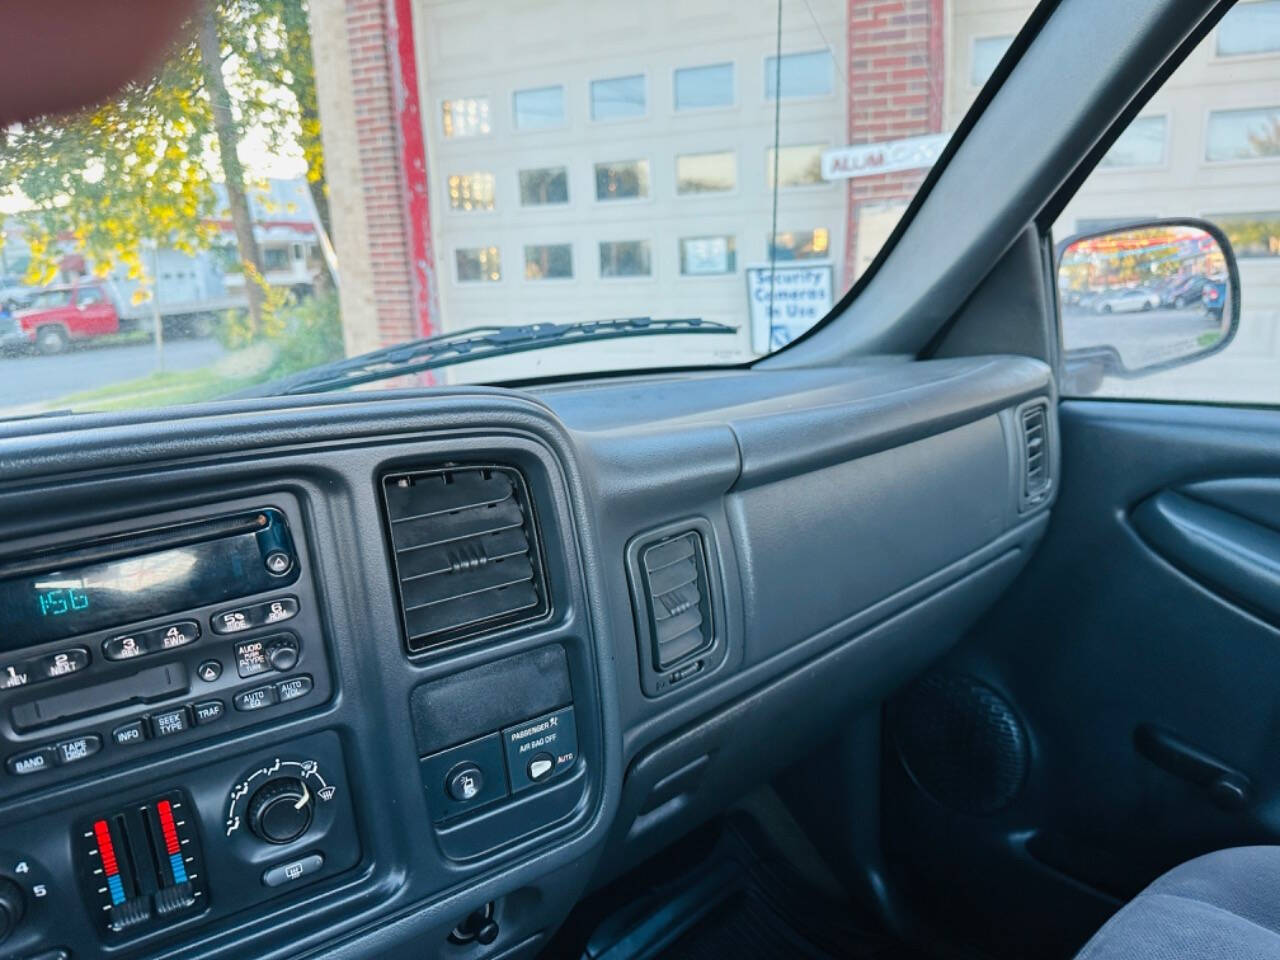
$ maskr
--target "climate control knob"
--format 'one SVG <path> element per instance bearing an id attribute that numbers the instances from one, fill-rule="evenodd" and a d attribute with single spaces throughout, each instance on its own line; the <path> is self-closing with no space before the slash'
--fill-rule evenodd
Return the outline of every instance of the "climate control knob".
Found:
<path id="1" fill-rule="evenodd" d="M 25 911 L 25 898 L 22 889 L 14 882 L 8 879 L 0 878 L 0 941 L 7 939 L 13 932 L 21 921 Z"/>
<path id="2" fill-rule="evenodd" d="M 287 777 L 269 781 L 255 792 L 248 805 L 248 823 L 253 833 L 263 840 L 276 844 L 288 843 L 303 835 L 311 824 L 314 812 L 314 798 L 305 784 L 297 778 Z"/>

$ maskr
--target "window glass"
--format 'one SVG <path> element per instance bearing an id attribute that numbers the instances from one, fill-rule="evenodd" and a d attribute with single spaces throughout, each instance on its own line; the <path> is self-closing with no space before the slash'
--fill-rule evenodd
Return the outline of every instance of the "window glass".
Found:
<path id="1" fill-rule="evenodd" d="M 703 276 L 729 274 L 736 272 L 736 258 L 735 239 L 731 236 L 708 236 L 704 237 L 681 238 L 680 243 L 680 273 L 687 276 Z"/>
<path id="2" fill-rule="evenodd" d="M 1280 0 L 1244 0 L 1228 11 L 1216 28 L 1216 51 L 1219 56 L 1229 56 L 1255 54 L 1280 51 Z"/>
<path id="3" fill-rule="evenodd" d="M 822 154 L 825 146 L 821 144 L 782 146 L 777 152 L 777 176 L 779 186 L 783 188 L 803 186 L 820 185 L 825 182 L 822 173 Z M 766 170 L 767 184 L 772 188 L 774 181 L 775 153 L 772 147 L 767 150 Z"/>
<path id="4" fill-rule="evenodd" d="M 513 110 L 514 126 L 519 130 L 532 130 L 556 128 L 564 125 L 566 120 L 564 87 L 558 85 L 517 91 L 513 94 Z"/>
<path id="5" fill-rule="evenodd" d="M 1218 225 L 1227 236 L 1237 257 L 1243 259 L 1280 257 L 1280 211 L 1251 213 L 1206 214 L 1204 218 Z"/>
<path id="6" fill-rule="evenodd" d="M 780 67 L 776 56 L 767 57 L 765 63 L 765 96 L 769 101 L 775 98 L 780 75 L 782 99 L 824 96 L 833 92 L 834 64 L 829 51 L 821 50 L 803 53 L 783 54 Z"/>
<path id="7" fill-rule="evenodd" d="M 734 67 L 732 62 L 712 65 L 676 69 L 674 76 L 674 106 L 676 111 L 731 106 L 734 102 Z"/>
<path id="8" fill-rule="evenodd" d="M 78 289 L 76 298 L 77 304 L 81 306 L 89 306 L 105 303 L 105 298 L 101 290 L 95 287 L 87 287 Z"/>
<path id="9" fill-rule="evenodd" d="M 1280 56 L 1272 25 L 1278 3 L 1261 0 L 1238 4 L 1167 79 L 1152 98 L 1147 114 L 1132 121 L 1060 214 L 1052 229 L 1060 260 L 1057 276 L 1064 357 L 1060 385 L 1062 395 L 1182 401 L 1280 405 L 1280 341 L 1275 334 L 1280 317 L 1280 161 L 1280 134 Z M 1219 227 L 1231 245 L 1239 270 L 1239 322 L 1233 331 L 1229 325 L 1233 306 L 1223 251 L 1208 233 L 1166 221 L 1197 217 Z M 1061 248 L 1069 234 L 1094 235 L 1069 249 Z M 1116 176 L 1115 168 L 1143 168 L 1140 176 Z M 1259 55 L 1238 64 L 1223 59 L 1242 54 Z"/>
<path id="10" fill-rule="evenodd" d="M 979 91 L 970 82 L 975 54 L 990 67 L 1037 0 L 789 0 L 761 5 L 705 0 L 647 3 L 414 0 L 410 19 L 392 17 L 385 1 L 348 17 L 341 3 L 293 0 L 203 0 L 182 6 L 216 21 L 221 46 L 215 63 L 194 39 L 194 18 L 166 60 L 91 108 L 0 128 L 0 299 L 24 305 L 42 294 L 101 277 L 119 320 L 88 352 L 6 358 L 0 385 L 0 415 L 168 405 L 281 388 L 305 370 L 431 335 L 553 319 L 572 324 L 628 316 L 701 317 L 729 333 L 600 341 L 441 366 L 432 375 L 438 385 L 526 380 L 537 371 L 589 375 L 605 370 L 748 363 L 783 346 L 821 320 L 872 265 Z M 1144 112 L 1167 117 L 1162 162 L 1150 162 L 1157 138 L 1116 148 L 1107 163 L 1128 164 L 1153 181 L 1193 167 L 1205 179 L 1240 180 L 1240 189 L 1196 195 L 1189 212 L 1280 211 L 1280 200 L 1242 194 L 1267 179 L 1269 163 L 1212 166 L 1203 159 L 1208 113 L 1280 104 L 1280 83 L 1269 53 L 1227 60 L 1209 48 L 1197 104 L 1158 101 Z M 1152 197 L 1118 191 L 1079 219 L 1171 211 L 1171 188 Z M 212 318 L 197 325 L 152 322 L 180 309 Z M 1237 94 L 1225 75 L 1246 70 L 1253 85 Z M 214 124 L 214 104 L 229 106 L 235 125 Z M 1210 35 L 1239 50 L 1228 23 Z M 1109 176 L 1130 189 L 1139 177 Z M 1253 267 L 1280 261 L 1251 255 Z"/>
<path id="11" fill-rule="evenodd" d="M 32 302 L 32 307 L 42 309 L 66 306 L 71 303 L 71 290 L 56 290 L 54 291 L 47 291 L 36 296 Z"/>
<path id="12" fill-rule="evenodd" d="M 442 115 L 443 133 L 446 139 L 462 138 L 487 135 L 491 132 L 489 99 L 485 97 L 473 97 L 442 101 Z"/>
<path id="13" fill-rule="evenodd" d="M 287 270 L 289 267 L 289 255 L 287 249 L 276 247 L 264 248 L 262 252 L 264 269 L 268 270 L 275 271 Z"/>
<path id="14" fill-rule="evenodd" d="M 525 261 L 525 277 L 530 280 L 553 279 L 567 279 L 573 277 L 572 260 L 572 246 L 568 244 L 543 244 L 539 245 L 526 245 L 524 249 Z"/>
<path id="15" fill-rule="evenodd" d="M 460 248 L 455 251 L 455 258 L 458 283 L 498 282 L 502 279 L 500 254 L 496 245 L 486 247 Z"/>
<path id="16" fill-rule="evenodd" d="M 1136 118 L 1109 149 L 1100 162 L 1101 167 L 1157 166 L 1164 162 L 1167 118 L 1162 115 Z"/>
<path id="17" fill-rule="evenodd" d="M 592 81 L 590 86 L 591 116 L 593 120 L 611 120 L 644 117 L 646 109 L 645 79 L 643 75 L 626 76 Z"/>
<path id="18" fill-rule="evenodd" d="M 519 171 L 521 205 L 528 206 L 566 204 L 569 200 L 568 175 L 566 167 L 546 167 Z"/>
<path id="19" fill-rule="evenodd" d="M 1205 145 L 1205 158 L 1209 161 L 1227 161 L 1266 158 L 1280 156 L 1280 106 L 1252 109 L 1220 110 L 1210 112 Z"/>
<path id="20" fill-rule="evenodd" d="M 599 201 L 608 201 L 645 198 L 649 196 L 649 166 L 646 160 L 597 163 L 595 167 L 596 196 Z"/>
<path id="21" fill-rule="evenodd" d="M 494 209 L 495 180 L 493 173 L 476 172 L 463 174 L 452 174 L 448 179 L 448 188 L 450 208 L 457 211 L 490 211 Z"/>
<path id="22" fill-rule="evenodd" d="M 631 241 L 613 241 L 601 242 L 599 246 L 600 260 L 600 277 L 605 278 L 634 277 L 646 277 L 651 275 L 651 266 L 650 243 L 646 240 L 633 240 Z"/>
<path id="23" fill-rule="evenodd" d="M 775 237 L 773 243 L 768 244 L 768 255 L 780 261 L 787 261 L 811 259 L 822 259 L 830 256 L 830 234 L 826 228 L 816 228 L 811 230 L 779 232 Z"/>
<path id="24" fill-rule="evenodd" d="M 680 155 L 676 159 L 676 190 L 679 195 L 732 191 L 736 186 L 736 156 L 732 151 L 722 152 Z"/>
<path id="25" fill-rule="evenodd" d="M 993 36 L 977 37 L 973 39 L 970 55 L 970 67 L 969 82 L 972 87 L 982 87 L 992 74 L 1014 39 L 1012 35 Z"/>

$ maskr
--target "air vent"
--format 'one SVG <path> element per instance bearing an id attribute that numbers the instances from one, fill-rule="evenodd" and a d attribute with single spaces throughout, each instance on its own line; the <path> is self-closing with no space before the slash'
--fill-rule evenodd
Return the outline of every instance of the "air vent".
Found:
<path id="1" fill-rule="evenodd" d="M 711 646 L 713 636 L 705 556 L 701 539 L 696 532 L 691 531 L 645 546 L 641 556 L 645 596 L 651 621 L 654 669 L 664 671 L 691 659 Z"/>
<path id="2" fill-rule="evenodd" d="M 1043 403 L 1036 403 L 1025 407 L 1019 412 L 1023 446 L 1023 477 L 1022 504 L 1024 508 L 1037 504 L 1046 497 L 1051 483 L 1050 464 L 1050 450 L 1048 430 L 1048 409 Z"/>
<path id="3" fill-rule="evenodd" d="M 403 624 L 409 649 L 414 652 L 543 616 L 548 608 L 534 516 L 523 477 L 516 470 L 488 465 L 392 474 L 383 479 L 384 496 L 402 608 Z"/>

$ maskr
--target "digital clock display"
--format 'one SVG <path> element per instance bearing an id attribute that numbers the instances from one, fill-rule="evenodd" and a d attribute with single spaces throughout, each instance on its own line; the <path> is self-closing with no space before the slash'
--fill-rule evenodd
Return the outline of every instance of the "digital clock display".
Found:
<path id="1" fill-rule="evenodd" d="M 291 555 L 291 544 L 281 516 L 271 509 L 259 514 L 264 520 L 245 532 L 136 555 L 78 565 L 0 580 L 0 651 L 7 651 L 145 620 L 274 589 L 293 582 L 299 573 L 295 562 L 286 575 L 273 575 L 264 564 L 268 553 L 282 543 Z M 260 546 L 258 535 L 272 538 Z"/>
<path id="2" fill-rule="evenodd" d="M 36 596 L 40 616 L 63 616 L 90 609 L 90 600 L 81 583 L 76 585 L 58 586 L 38 590 Z"/>

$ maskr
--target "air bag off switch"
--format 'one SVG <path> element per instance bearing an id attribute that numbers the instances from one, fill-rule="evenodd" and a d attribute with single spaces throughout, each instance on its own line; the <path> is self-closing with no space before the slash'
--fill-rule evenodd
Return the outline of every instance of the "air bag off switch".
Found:
<path id="1" fill-rule="evenodd" d="M 573 706 L 568 706 L 554 712 L 502 730 L 502 738 L 513 793 L 539 785 L 571 769 L 577 758 L 577 738 Z"/>

